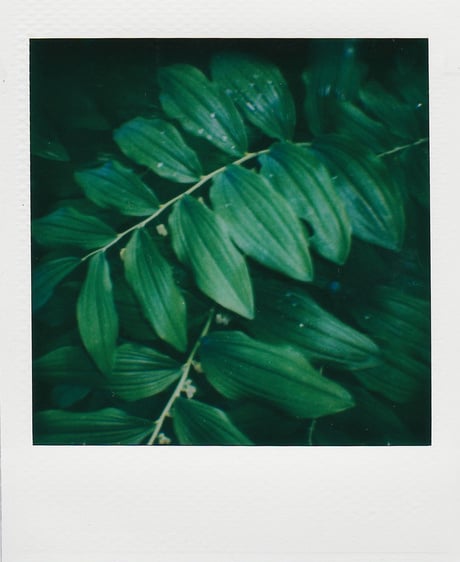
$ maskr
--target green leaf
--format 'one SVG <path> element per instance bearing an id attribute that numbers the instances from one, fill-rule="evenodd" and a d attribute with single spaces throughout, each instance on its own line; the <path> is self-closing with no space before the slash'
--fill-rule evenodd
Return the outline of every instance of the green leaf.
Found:
<path id="1" fill-rule="evenodd" d="M 200 70 L 190 65 L 182 64 L 177 64 L 158 70 L 159 81 L 162 91 L 160 99 L 163 108 L 169 117 L 179 120 L 181 124 L 186 130 L 194 135 L 204 138 L 225 152 L 235 156 L 240 156 L 247 151 L 247 139 L 244 124 L 232 101 L 224 94 L 220 90 L 217 85 L 209 81 Z"/>
<path id="2" fill-rule="evenodd" d="M 56 286 L 81 263 L 81 259 L 74 257 L 64 257 L 47 261 L 37 266 L 32 275 L 32 304 L 34 312 L 41 308 L 49 299 L 52 295 Z"/>
<path id="3" fill-rule="evenodd" d="M 384 286 L 375 288 L 371 304 L 362 304 L 352 310 L 353 314 L 361 328 L 377 339 L 391 345 L 392 349 L 398 349 L 428 363 L 430 359 L 430 309 L 429 302 L 406 294 L 396 289 Z"/>
<path id="4" fill-rule="evenodd" d="M 91 392 L 91 388 L 83 385 L 65 384 L 60 384 L 55 386 L 51 390 L 51 395 L 53 403 L 57 405 L 60 408 L 65 409 L 72 406 L 87 396 Z"/>
<path id="5" fill-rule="evenodd" d="M 114 132 L 114 139 L 124 154 L 139 164 L 147 166 L 157 174 L 173 181 L 181 183 L 193 182 L 199 179 L 202 173 L 201 165 L 196 154 L 184 141 L 181 135 L 173 125 L 161 119 L 147 119 L 138 117 L 122 125 L 122 126 Z"/>
<path id="6" fill-rule="evenodd" d="M 136 296 L 147 319 L 157 334 L 180 351 L 185 351 L 187 344 L 186 315 L 186 306 L 184 298 L 174 281 L 171 267 L 158 250 L 151 236 L 144 229 L 137 229 L 132 236 L 125 250 L 123 258 L 126 278 Z"/>
<path id="7" fill-rule="evenodd" d="M 35 96 L 31 96 L 30 115 L 30 150 L 32 155 L 46 159 L 61 162 L 70 162 L 70 155 L 60 141 L 56 132 L 43 111 L 43 107 L 36 104 L 37 100 Z"/>
<path id="8" fill-rule="evenodd" d="M 359 91 L 359 98 L 365 109 L 373 117 L 383 123 L 392 135 L 396 135 L 401 139 L 408 141 L 418 138 L 420 131 L 417 123 L 415 111 L 408 105 L 392 95 L 387 91 L 377 82 L 372 81 Z"/>
<path id="9" fill-rule="evenodd" d="M 149 342 L 160 339 L 159 337 L 148 322 L 143 313 L 140 304 L 131 288 L 128 284 L 124 276 L 119 276 L 114 281 L 114 299 L 120 322 L 120 335 L 134 341 L 145 341 Z"/>
<path id="10" fill-rule="evenodd" d="M 285 344 L 297 347 L 311 360 L 341 366 L 354 370 L 364 369 L 381 363 L 379 348 L 371 339 L 344 323 L 321 307 L 302 289 L 272 281 L 259 281 L 256 286 L 256 298 L 258 309 L 254 320 L 245 325 L 252 335 L 274 344 Z"/>
<path id="11" fill-rule="evenodd" d="M 330 132 L 336 129 L 336 120 L 340 102 L 354 99 L 361 83 L 366 70 L 365 66 L 358 60 L 357 51 L 354 40 L 328 40 L 318 40 L 313 47 L 312 62 L 308 70 L 301 75 L 306 88 L 306 94 L 304 109 L 308 126 L 314 136 Z"/>
<path id="12" fill-rule="evenodd" d="M 226 92 L 236 103 L 248 120 L 270 137 L 281 139 L 292 139 L 296 120 L 295 105 L 287 84 L 279 69 L 271 63 L 263 59 L 246 54 L 232 52 L 234 53 L 222 53 L 214 56 L 212 61 L 211 68 L 213 79 L 222 85 Z"/>
<path id="13" fill-rule="evenodd" d="M 313 147 L 325 159 L 336 174 L 335 183 L 336 190 L 342 198 L 351 221 L 353 234 L 359 238 L 391 250 L 398 250 L 403 242 L 405 222 L 404 208 L 401 194 L 381 160 L 371 153 L 354 139 L 341 135 L 329 135 L 323 138 L 315 140 Z"/>
<path id="14" fill-rule="evenodd" d="M 221 394 L 232 399 L 254 398 L 274 405 L 291 415 L 302 418 L 315 418 L 339 412 L 355 405 L 350 394 L 338 384 L 320 375 L 301 354 L 289 347 L 278 347 L 259 342 L 250 338 L 241 332 L 227 332 L 223 331 L 210 334 L 201 340 L 200 355 L 203 368 L 209 381 Z"/>
<path id="15" fill-rule="evenodd" d="M 379 366 L 366 370 L 355 372 L 356 376 L 363 386 L 372 391 L 379 393 L 388 399 L 397 403 L 406 403 L 418 398 L 421 392 L 428 389 L 429 385 L 430 370 L 428 366 L 413 358 L 408 355 L 390 347 L 387 350 L 382 347 L 384 362 Z"/>
<path id="16" fill-rule="evenodd" d="M 230 235 L 243 252 L 266 266 L 299 280 L 310 281 L 313 277 L 313 266 L 309 251 L 306 232 L 290 206 L 264 179 L 256 173 L 240 167 L 232 165 L 216 176 L 210 194 L 213 205 L 218 215 L 222 217 L 228 228 Z"/>
<path id="17" fill-rule="evenodd" d="M 62 207 L 44 217 L 33 221 L 32 226 L 32 235 L 40 245 L 57 247 L 62 246 L 73 246 L 88 250 L 101 247 L 109 243 L 115 239 L 117 235 L 115 231 L 109 226 L 96 217 L 83 214 L 76 210 L 70 207 Z"/>
<path id="18" fill-rule="evenodd" d="M 44 445 L 97 445 L 120 444 L 140 444 L 154 429 L 154 422 L 130 415 L 120 409 L 112 408 L 106 408 L 97 411 L 89 412 L 70 412 L 59 410 L 46 410 L 36 414 L 34 432 L 34 443 Z"/>
<path id="19" fill-rule="evenodd" d="M 115 209 L 125 215 L 132 216 L 147 216 L 159 208 L 159 202 L 155 195 L 139 178 L 134 172 L 115 161 L 110 161 L 98 168 L 80 171 L 74 174 L 75 181 L 82 187 L 86 197 L 102 208 Z"/>
<path id="20" fill-rule="evenodd" d="M 122 398 L 129 401 L 139 400 L 160 393 L 180 378 L 182 371 L 181 365 L 171 358 L 158 352 L 152 348 L 132 343 L 128 343 L 120 346 L 117 350 L 113 372 L 108 376 L 107 387 Z"/>
<path id="21" fill-rule="evenodd" d="M 386 127 L 381 122 L 377 121 L 369 116 L 357 106 L 348 101 L 343 101 L 337 105 L 337 109 L 336 116 L 337 124 L 336 128 L 339 133 L 345 134 L 357 139 L 361 144 L 367 146 L 369 150 L 376 154 L 383 152 L 393 147 L 397 144 L 397 137 Z"/>
<path id="22" fill-rule="evenodd" d="M 194 271 L 196 283 L 203 292 L 217 303 L 247 318 L 253 318 L 254 308 L 251 282 L 245 260 L 233 245 L 224 225 L 219 218 L 203 204 L 187 194 L 175 205 L 169 219 L 172 237 L 173 248 L 180 260 Z"/>
<path id="23" fill-rule="evenodd" d="M 182 398 L 178 398 L 175 403 L 173 417 L 174 430 L 180 443 L 184 445 L 251 445 L 252 443 L 248 438 L 235 427 L 225 412 L 219 409 L 200 402 L 195 400 L 190 400 Z"/>
<path id="24" fill-rule="evenodd" d="M 103 374 L 109 374 L 112 369 L 116 342 L 118 334 L 118 318 L 115 308 L 109 266 L 105 254 L 101 252 L 90 258 L 87 275 L 82 287 L 77 303 L 77 320 L 81 338 L 86 349 Z"/>
<path id="25" fill-rule="evenodd" d="M 311 151 L 289 143 L 278 143 L 273 145 L 268 153 L 259 157 L 262 167 L 261 172 L 286 199 L 291 205 L 296 214 L 310 224 L 313 230 L 313 236 L 309 242 L 320 254 L 334 262 L 340 264 L 344 263 L 349 253 L 351 241 L 351 225 L 343 203 L 335 189 L 328 171 L 319 158 Z"/>
<path id="26" fill-rule="evenodd" d="M 99 386 L 103 380 L 101 375 L 92 361 L 83 348 L 75 346 L 64 346 L 53 350 L 37 359 L 33 363 L 33 373 L 36 378 L 51 384 L 71 384 L 80 385 Z"/>

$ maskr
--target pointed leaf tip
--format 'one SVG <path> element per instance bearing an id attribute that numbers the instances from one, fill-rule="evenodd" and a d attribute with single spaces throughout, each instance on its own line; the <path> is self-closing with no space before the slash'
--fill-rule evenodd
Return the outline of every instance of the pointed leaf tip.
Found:
<path id="1" fill-rule="evenodd" d="M 354 400 L 345 388 L 321 375 L 310 364 L 300 353 L 289 347 L 278 347 L 259 342 L 240 332 L 223 331 L 209 334 L 204 338 L 200 355 L 203 368 L 210 383 L 224 396 L 231 399 L 255 398 L 276 406 L 292 416 L 302 418 L 315 418 L 340 412 L 354 406 Z"/>

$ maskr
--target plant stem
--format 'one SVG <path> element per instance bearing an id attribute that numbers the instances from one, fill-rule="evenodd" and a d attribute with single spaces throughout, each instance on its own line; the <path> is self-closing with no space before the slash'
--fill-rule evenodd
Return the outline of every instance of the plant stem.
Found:
<path id="1" fill-rule="evenodd" d="M 170 413 L 176 399 L 179 397 L 184 385 L 188 378 L 189 373 L 195 356 L 201 343 L 201 339 L 207 334 L 211 325 L 214 315 L 214 307 L 210 312 L 206 323 L 196 342 L 192 349 L 190 354 L 182 368 L 183 372 L 171 396 L 156 423 L 155 429 L 150 438 L 147 444 L 149 445 L 153 445 L 161 430 L 163 423 Z"/>
<path id="2" fill-rule="evenodd" d="M 416 141 L 415 142 L 400 146 L 394 148 L 388 151 L 387 151 L 377 154 L 377 157 L 384 157 L 412 147 L 428 142 L 428 138 L 424 137 L 426 138 L 421 138 Z"/>
<path id="3" fill-rule="evenodd" d="M 246 153 L 244 156 L 230 164 L 225 165 L 200 178 L 201 179 L 188 189 L 160 206 L 160 208 L 147 218 L 132 226 L 122 232 L 117 234 L 116 238 L 104 246 L 93 251 L 81 258 L 82 263 L 83 262 L 99 252 L 103 252 L 112 246 L 116 244 L 129 233 L 137 229 L 142 228 L 159 216 L 167 209 L 186 195 L 189 195 L 193 193 L 218 174 L 222 172 L 230 165 L 239 165 L 262 154 L 267 153 L 270 149 L 264 149 L 256 152 Z"/>
<path id="4" fill-rule="evenodd" d="M 114 239 L 104 246 L 92 251 L 80 259 L 82 263 L 97 253 L 102 252 L 115 245 L 122 239 L 130 233 L 139 228 L 142 228 L 162 214 L 166 210 L 185 196 L 193 193 L 214 177 L 225 170 L 230 165 L 239 165 L 256 157 L 262 154 L 268 153 L 270 149 L 263 149 L 259 151 L 247 153 L 242 157 L 229 164 L 227 164 L 201 177 L 199 181 L 194 184 L 185 191 L 161 205 L 159 209 L 146 218 L 118 234 Z M 422 138 L 412 143 L 396 147 L 390 150 L 376 155 L 378 157 L 384 157 L 398 152 L 402 150 L 416 146 L 428 142 L 428 138 Z M 295 143 L 300 146 L 312 146 L 310 142 Z"/>

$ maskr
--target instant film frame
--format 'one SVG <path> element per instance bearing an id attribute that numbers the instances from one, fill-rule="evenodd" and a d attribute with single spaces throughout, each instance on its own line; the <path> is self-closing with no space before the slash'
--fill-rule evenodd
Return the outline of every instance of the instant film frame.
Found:
<path id="1" fill-rule="evenodd" d="M 433 289 L 434 373 L 434 410 L 433 443 L 431 447 L 314 448 L 304 447 L 260 448 L 72 447 L 32 447 L 31 402 L 28 319 L 29 301 L 23 297 L 29 289 L 27 259 L 29 232 L 19 224 L 26 224 L 29 168 L 27 150 L 15 155 L 14 146 L 28 146 L 27 45 L 29 37 L 62 36 L 61 18 L 48 30 L 51 4 L 44 4 L 41 18 L 12 26 L 4 51 L 14 60 L 16 69 L 8 95 L 16 99 L 14 111 L 5 116 L 11 142 L 4 143 L 9 184 L 20 186 L 15 196 L 3 192 L 11 208 L 19 209 L 8 231 L 18 231 L 19 248 L 9 242 L 4 254 L 20 266 L 18 276 L 5 281 L 11 295 L 5 302 L 6 317 L 20 317 L 5 338 L 9 369 L 20 375 L 1 379 L 9 398 L 2 403 L 4 557 L 11 560 L 80 559 L 86 555 L 96 560 L 131 559 L 194 560 L 198 559 L 301 560 L 455 560 L 454 526 L 458 493 L 455 421 L 452 404 L 456 382 L 449 377 L 448 326 L 439 311 L 443 308 L 439 295 L 448 291 L 450 278 L 435 272 L 449 261 L 433 239 Z M 330 10 L 326 35 L 324 14 L 319 14 L 308 36 L 430 37 L 431 181 L 446 200 L 450 184 L 445 171 L 453 152 L 445 138 L 454 121 L 441 111 L 441 92 L 447 97 L 455 88 L 455 60 L 449 39 L 455 37 L 447 19 L 416 20 L 418 29 L 408 27 L 400 20 L 370 25 L 354 13 L 354 19 Z M 303 6 L 295 5 L 297 18 L 278 19 L 279 33 L 274 33 L 274 19 L 262 29 L 253 18 L 261 6 L 245 7 L 249 20 L 228 18 L 221 36 L 233 37 L 237 27 L 247 36 L 306 36 L 299 30 L 312 20 Z M 134 25 L 116 33 L 121 20 L 110 24 L 105 34 L 95 28 L 96 16 L 92 24 L 68 23 L 68 37 L 135 36 Z M 430 207 L 441 238 L 452 241 L 454 221 L 443 206 L 443 220 L 439 223 L 441 204 L 436 194 Z M 212 13 L 204 4 L 195 12 L 204 20 L 222 25 L 231 10 Z M 201 36 L 197 24 L 186 29 L 189 35 Z M 163 23 L 174 21 L 172 13 L 163 11 Z M 266 5 L 267 13 L 279 17 L 277 10 Z M 153 30 L 142 29 L 141 36 L 153 36 Z M 181 14 L 190 26 L 190 12 Z M 339 32 L 345 21 L 347 34 Z M 433 525 L 433 513 L 441 514 Z M 36 15 L 25 10 L 26 19 Z M 18 295 L 18 286 L 28 289 Z"/>

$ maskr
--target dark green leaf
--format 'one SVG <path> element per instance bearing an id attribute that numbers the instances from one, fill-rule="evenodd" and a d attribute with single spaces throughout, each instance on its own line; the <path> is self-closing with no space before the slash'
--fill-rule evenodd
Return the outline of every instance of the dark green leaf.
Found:
<path id="1" fill-rule="evenodd" d="M 185 350 L 187 346 L 186 315 L 186 306 L 184 298 L 174 281 L 171 267 L 158 250 L 151 236 L 144 229 L 138 229 L 133 234 L 126 248 L 123 258 L 126 278 L 138 299 L 145 316 L 156 332 L 163 339 L 181 351 Z"/>
<path id="2" fill-rule="evenodd" d="M 255 319 L 247 324 L 247 329 L 255 336 L 273 344 L 282 343 L 298 347 L 309 359 L 339 365 L 354 370 L 366 368 L 380 363 L 379 350 L 373 341 L 323 309 L 304 291 L 277 282 L 263 281 L 256 285 L 256 296 L 258 307 Z"/>
<path id="3" fill-rule="evenodd" d="M 251 441 L 235 427 L 225 412 L 219 409 L 197 401 L 178 398 L 175 403 L 173 416 L 174 430 L 180 443 L 184 445 L 252 445 Z"/>
<path id="4" fill-rule="evenodd" d="M 214 80 L 221 84 L 225 91 L 236 103 L 249 121 L 269 136 L 280 139 L 292 139 L 296 119 L 294 102 L 286 82 L 279 69 L 274 65 L 266 60 L 242 53 L 223 53 L 213 57 L 211 69 Z"/>
<path id="5" fill-rule="evenodd" d="M 74 176 L 76 181 L 82 188 L 87 197 L 102 208 L 115 209 L 125 215 L 132 216 L 147 216 L 159 208 L 159 202 L 155 195 L 139 178 L 134 172 L 115 161 L 110 161 L 98 168 L 76 172 Z"/>
<path id="6" fill-rule="evenodd" d="M 166 389 L 180 377 L 182 372 L 181 365 L 169 357 L 158 352 L 152 348 L 131 343 L 127 343 L 120 346 L 117 350 L 113 372 L 108 378 L 107 385 L 113 392 L 125 400 L 132 401 L 142 399 L 159 393 Z"/>
<path id="7" fill-rule="evenodd" d="M 53 350 L 37 359 L 33 363 L 33 376 L 52 384 L 71 384 L 89 386 L 99 386 L 103 380 L 95 365 L 87 354 L 83 348 L 74 346 L 64 346 Z"/>
<path id="8" fill-rule="evenodd" d="M 174 250 L 181 261 L 193 269 L 198 287 L 212 299 L 221 305 L 247 318 L 252 318 L 254 305 L 251 282 L 246 263 L 243 257 L 232 244 L 226 229 L 220 219 L 203 204 L 190 196 L 184 196 L 175 206 L 169 220 L 172 236 L 172 241 Z"/>
<path id="9" fill-rule="evenodd" d="M 381 123 L 375 120 L 369 116 L 357 106 L 348 101 L 343 101 L 337 105 L 337 109 L 336 116 L 337 124 L 336 128 L 338 133 L 347 134 L 356 139 L 363 145 L 367 146 L 369 150 L 375 154 L 378 154 L 394 147 L 397 142 L 397 137 Z"/>
<path id="10" fill-rule="evenodd" d="M 126 444 L 140 444 L 154 429 L 154 422 L 130 415 L 123 411 L 115 408 L 107 408 L 91 412 L 70 412 L 59 410 L 48 410 L 40 412 L 35 416 L 34 443 L 45 445 L 91 445 Z"/>
<path id="11" fill-rule="evenodd" d="M 115 308 L 109 266 L 105 254 L 101 252 L 90 258 L 87 275 L 82 287 L 77 303 L 77 318 L 80 335 L 85 347 L 103 374 L 109 374 L 112 369 L 116 342 L 118 334 L 118 318 Z"/>
<path id="12" fill-rule="evenodd" d="M 116 232 L 109 226 L 96 217 L 83 214 L 76 210 L 70 207 L 63 207 L 42 218 L 33 221 L 32 226 L 32 232 L 33 236 L 38 243 L 45 246 L 73 246 L 88 250 L 101 247 L 109 243 L 117 237 Z"/>
<path id="13" fill-rule="evenodd" d="M 313 45 L 312 62 L 310 68 L 301 75 L 306 88 L 306 95 L 304 107 L 309 129 L 315 136 L 333 131 L 336 126 L 336 118 L 339 102 L 353 99 L 356 95 L 366 70 L 364 65 L 358 60 L 356 47 L 353 40 L 319 40 Z"/>
<path id="14" fill-rule="evenodd" d="M 84 398 L 90 393 L 91 389 L 90 387 L 82 385 L 76 385 L 60 384 L 52 388 L 51 393 L 52 400 L 58 407 L 63 409 L 68 408 L 75 404 Z"/>
<path id="15" fill-rule="evenodd" d="M 361 327 L 377 339 L 391 345 L 392 348 L 410 354 L 417 359 L 428 362 L 430 358 L 430 308 L 428 302 L 408 295 L 398 290 L 387 287 L 378 287 L 374 292 L 372 302 L 369 306 L 364 304 L 353 309 L 354 316 Z"/>
<path id="16" fill-rule="evenodd" d="M 192 66 L 184 64 L 178 64 L 160 69 L 159 74 L 159 80 L 162 91 L 160 98 L 164 110 L 171 118 L 178 119 L 184 128 L 194 135 L 204 138 L 225 152 L 235 156 L 240 156 L 247 151 L 247 141 L 245 129 L 242 119 L 232 102 L 216 85 L 209 81 L 201 71 Z"/>
<path id="17" fill-rule="evenodd" d="M 243 252 L 266 266 L 299 280 L 310 281 L 313 277 L 313 267 L 309 251 L 307 235 L 289 204 L 258 174 L 238 166 L 230 166 L 215 177 L 211 191 L 211 200 L 218 215 L 223 218 L 233 239 Z"/>
<path id="18" fill-rule="evenodd" d="M 132 159 L 137 163 L 147 166 L 157 174 L 176 182 L 185 183 L 197 181 L 202 173 L 201 165 L 195 152 L 187 146 L 182 137 L 175 127 L 169 123 L 160 119 L 147 119 L 139 117 L 124 124 L 114 132 L 114 139 L 126 156 Z"/>
<path id="19" fill-rule="evenodd" d="M 291 205 L 296 214 L 310 224 L 314 233 L 310 243 L 319 253 L 328 259 L 340 264 L 344 263 L 349 253 L 351 241 L 351 229 L 350 222 L 343 203 L 335 190 L 329 173 L 318 157 L 311 151 L 289 143 L 279 143 L 272 146 L 268 154 L 264 154 L 259 157 L 262 167 L 261 172 L 286 199 Z"/>
<path id="20" fill-rule="evenodd" d="M 414 437 L 409 429 L 396 414 L 392 406 L 360 387 L 354 385 L 353 393 L 356 403 L 356 407 L 339 414 L 319 420 L 314 430 L 313 437 L 313 445 L 402 445 L 413 444 Z"/>
<path id="21" fill-rule="evenodd" d="M 32 291 L 33 293 L 32 304 L 34 312 L 43 306 L 49 299 L 52 295 L 56 286 L 69 274 L 76 268 L 81 261 L 79 258 L 71 257 L 64 257 L 51 260 L 39 265 L 33 272 L 32 281 Z"/>
<path id="22" fill-rule="evenodd" d="M 400 192 L 380 159 L 371 153 L 354 139 L 341 135 L 329 135 L 314 142 L 314 149 L 325 158 L 332 169 L 337 175 L 334 179 L 337 192 L 341 195 L 351 221 L 352 231 L 355 236 L 364 240 L 392 250 L 399 249 L 403 241 L 405 222 L 403 202 Z"/>
<path id="23" fill-rule="evenodd" d="M 70 158 L 66 149 L 60 141 L 56 132 L 50 122 L 45 116 L 42 105 L 37 104 L 37 99 L 31 95 L 30 114 L 30 150 L 32 155 L 51 160 L 62 162 L 69 162 Z"/>
<path id="24" fill-rule="evenodd" d="M 390 347 L 385 350 L 382 345 L 384 362 L 382 365 L 367 370 L 359 371 L 355 373 L 361 384 L 370 390 L 381 394 L 390 400 L 399 403 L 406 403 L 417 398 L 420 393 L 428 388 L 430 371 L 428 366 L 413 358 Z"/>
<path id="25" fill-rule="evenodd" d="M 314 418 L 339 412 L 355 405 L 352 398 L 344 388 L 318 373 L 301 354 L 289 347 L 278 347 L 258 342 L 250 338 L 241 332 L 223 332 L 211 333 L 202 340 L 200 357 L 204 371 L 209 381 L 221 394 L 231 399 L 254 398 L 273 404 L 289 414 L 302 418 Z"/>
<path id="26" fill-rule="evenodd" d="M 360 100 L 366 110 L 376 119 L 382 122 L 387 128 L 392 135 L 396 135 L 405 140 L 412 140 L 417 139 L 420 132 L 418 128 L 415 112 L 412 108 L 389 93 L 378 82 L 372 81 L 359 91 L 359 96 Z"/>
<path id="27" fill-rule="evenodd" d="M 143 314 L 140 304 L 126 280 L 124 276 L 119 276 L 114 281 L 114 298 L 120 321 L 120 334 L 128 339 L 138 341 L 149 341 L 158 340 L 159 338 Z"/>

